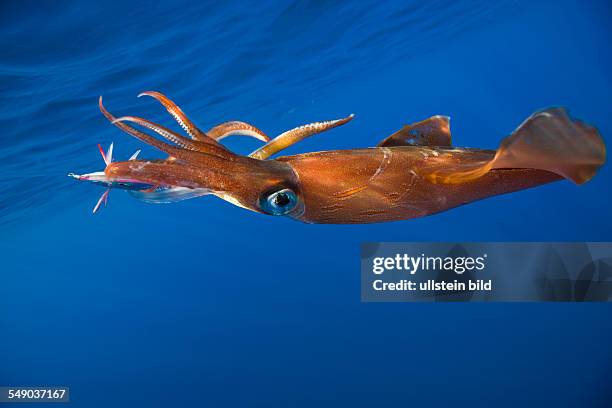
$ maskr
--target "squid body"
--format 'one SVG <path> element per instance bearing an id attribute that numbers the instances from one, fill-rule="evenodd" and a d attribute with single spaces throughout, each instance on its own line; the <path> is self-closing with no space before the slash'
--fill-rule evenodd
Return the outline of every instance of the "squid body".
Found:
<path id="1" fill-rule="evenodd" d="M 145 119 L 129 116 L 115 118 L 99 100 L 100 111 L 115 125 L 129 134 L 169 155 L 165 160 L 139 160 L 137 151 L 129 160 L 113 162 L 112 145 L 106 153 L 100 149 L 106 164 L 105 171 L 81 175 L 69 174 L 74 178 L 102 185 L 107 188 L 95 207 L 94 212 L 107 200 L 111 188 L 125 189 L 136 198 L 153 203 L 166 203 L 212 194 L 236 205 L 263 214 L 285 216 L 307 223 L 370 223 L 401 220 L 429 215 L 491 196 L 512 192 L 563 179 L 579 184 L 589 181 L 606 160 L 605 144 L 595 128 L 571 118 L 564 108 L 551 108 L 535 113 L 526 120 L 494 150 L 452 147 L 448 117 L 438 116 L 404 127 L 371 148 L 315 152 L 269 159 L 273 155 L 305 138 L 349 122 L 353 117 L 309 124 L 288 131 L 270 140 L 265 133 L 248 123 L 236 121 L 223 123 L 205 132 L 197 128 L 174 102 L 158 92 L 144 92 L 162 104 L 187 133 L 187 137 Z M 243 135 L 257 138 L 266 143 L 248 156 L 234 154 L 218 141 L 231 135 Z M 132 123 L 159 135 L 165 142 L 128 124 Z"/>

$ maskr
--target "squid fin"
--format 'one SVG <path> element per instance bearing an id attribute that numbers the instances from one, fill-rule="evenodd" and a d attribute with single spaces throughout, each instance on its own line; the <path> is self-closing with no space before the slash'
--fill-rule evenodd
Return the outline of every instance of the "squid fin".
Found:
<path id="1" fill-rule="evenodd" d="M 538 169 L 554 173 L 578 184 L 583 184 L 592 178 L 605 161 L 606 155 L 605 145 L 597 129 L 577 120 L 572 119 L 564 108 L 551 108 L 533 114 L 510 135 L 502 141 L 500 147 L 492 159 L 473 162 L 465 165 L 459 164 L 455 166 L 441 166 L 425 175 L 433 182 L 454 184 L 466 182 L 479 178 L 492 169 Z"/>
<path id="2" fill-rule="evenodd" d="M 405 146 L 451 146 L 450 119 L 448 116 L 437 115 L 428 119 L 409 125 L 404 126 L 403 128 L 386 138 L 377 145 L 379 147 Z"/>

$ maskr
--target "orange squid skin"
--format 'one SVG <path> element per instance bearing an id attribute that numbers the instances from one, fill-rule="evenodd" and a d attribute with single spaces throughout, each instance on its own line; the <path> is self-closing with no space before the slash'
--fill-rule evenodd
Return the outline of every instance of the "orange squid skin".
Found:
<path id="1" fill-rule="evenodd" d="M 420 147 L 379 147 L 374 148 L 334 151 L 326 151 L 281 157 L 275 160 L 262 161 L 238 156 L 235 161 L 225 163 L 222 169 L 211 167 L 211 163 L 190 163 L 155 161 L 135 161 L 111 163 L 105 173 L 111 178 L 129 177 L 158 185 L 172 185 L 193 188 L 209 188 L 235 204 L 264 214 L 259 204 L 260 197 L 270 191 L 289 188 L 298 194 L 300 204 L 286 216 L 307 223 L 352 224 L 386 222 L 422 217 L 488 197 L 520 190 L 563 179 L 555 173 L 532 169 L 495 169 L 474 180 L 457 184 L 436 183 L 420 173 L 418 169 L 427 169 L 433 166 L 465 165 L 476 164 L 492 159 L 496 151 L 485 150 Z"/>
<path id="2" fill-rule="evenodd" d="M 105 173 L 109 179 L 120 179 L 129 177 L 150 184 L 158 186 L 178 186 L 192 189 L 205 188 L 231 202 L 245 208 L 258 212 L 263 212 L 259 205 L 261 195 L 267 192 L 284 188 L 297 189 L 297 181 L 294 173 L 289 165 L 272 160 L 268 161 L 263 161 L 237 155 L 230 161 L 221 161 L 205 156 L 203 160 L 191 162 L 180 160 L 166 161 L 162 160 L 144 161 L 140 160 L 115 162 L 106 167 Z"/>
<path id="3" fill-rule="evenodd" d="M 176 144 L 170 145 L 135 129 L 118 120 L 99 103 L 102 113 L 119 128 L 140 140 L 170 155 L 170 159 L 148 161 L 138 160 L 110 163 L 105 170 L 108 181 L 135 180 L 140 183 L 172 189 L 196 189 L 203 194 L 213 194 L 233 204 L 259 213 L 285 216 L 308 223 L 355 224 L 395 221 L 426 216 L 489 197 L 521 190 L 564 179 L 581 185 L 591 179 L 606 160 L 606 146 L 597 129 L 579 120 L 573 119 L 564 108 L 551 108 L 535 112 L 501 142 L 498 150 L 489 150 L 451 147 L 449 118 L 438 115 L 404 127 L 371 148 L 315 152 L 268 159 L 271 155 L 306 137 L 347 123 L 354 115 L 339 120 L 320 122 L 299 127 L 282 134 L 248 156 L 243 156 L 230 151 L 193 125 L 177 106 L 160 94 L 148 92 L 162 102 L 196 141 L 172 133 L 152 123 L 146 123 L 137 118 L 123 118 L 143 123 Z M 233 123 L 259 136 L 264 134 L 244 122 L 229 122 L 215 129 L 231 129 Z"/>
<path id="4" fill-rule="evenodd" d="M 495 169 L 474 180 L 457 184 L 442 184 L 433 182 L 417 171 L 426 167 L 453 165 L 458 162 L 466 163 L 492 159 L 496 151 L 486 150 L 404 147 L 390 147 L 337 151 L 326 151 L 279 158 L 278 160 L 290 164 L 297 177 L 299 188 L 304 204 L 303 212 L 289 215 L 298 220 L 309 223 L 355 224 L 394 221 L 420 217 L 440 212 L 465 204 L 492 196 L 513 192 L 560 180 L 561 176 L 548 171 L 532 169 Z"/>

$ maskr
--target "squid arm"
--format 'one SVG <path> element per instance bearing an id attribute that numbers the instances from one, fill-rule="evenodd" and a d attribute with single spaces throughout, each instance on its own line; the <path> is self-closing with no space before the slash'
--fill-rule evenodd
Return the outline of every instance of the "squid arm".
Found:
<path id="1" fill-rule="evenodd" d="M 229 121 L 220 124 L 210 129 L 206 134 L 211 138 L 218 141 L 229 136 L 238 135 L 253 137 L 264 142 L 268 142 L 270 139 L 265 133 L 256 127 L 248 123 L 240 121 Z"/>
<path id="2" fill-rule="evenodd" d="M 256 127 L 248 123 L 240 121 L 231 121 L 220 124 L 212 128 L 207 132 L 201 131 L 187 116 L 180 108 L 177 104 L 161 93 L 153 91 L 146 91 L 137 96 L 151 96 L 160 102 L 193 140 L 203 141 L 208 143 L 215 142 L 229 136 L 238 135 L 250 136 L 265 142 L 269 141 L 269 137 L 262 131 Z"/>
<path id="3" fill-rule="evenodd" d="M 248 156 L 257 159 L 264 160 L 277 153 L 285 149 L 310 136 L 329 130 L 347 123 L 354 118 L 354 113 L 342 119 L 332 120 L 312 123 L 295 128 L 281 134 L 253 152 Z"/>
<path id="4" fill-rule="evenodd" d="M 210 138 L 193 123 L 181 109 L 181 108 L 166 96 L 156 91 L 147 91 L 139 94 L 138 97 L 144 96 L 148 96 L 152 97 L 162 104 L 170 114 L 192 139 L 217 144 L 217 142 Z"/>
<path id="5" fill-rule="evenodd" d="M 207 153 L 216 154 L 223 157 L 223 151 L 227 150 L 222 146 L 217 146 L 196 140 L 190 139 L 179 134 L 163 126 L 151 121 L 142 118 L 130 116 L 124 116 L 116 119 L 113 123 L 118 122 L 132 122 L 149 129 L 155 132 L 166 139 L 174 143 L 178 146 L 185 149 Z"/>
<path id="6" fill-rule="evenodd" d="M 202 152 L 189 150 L 163 142 L 120 121 L 117 121 L 115 117 L 104 107 L 102 97 L 99 97 L 99 109 L 110 122 L 122 130 L 143 142 L 152 146 L 168 154 L 173 157 L 187 161 L 193 161 L 200 162 L 209 158 L 215 158 L 216 156 L 211 154 Z M 232 154 L 227 151 L 228 156 Z"/>

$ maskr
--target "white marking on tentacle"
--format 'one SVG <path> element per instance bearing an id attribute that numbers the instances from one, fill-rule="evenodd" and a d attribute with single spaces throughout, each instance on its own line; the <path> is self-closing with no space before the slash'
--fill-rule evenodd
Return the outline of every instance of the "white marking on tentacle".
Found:
<path id="1" fill-rule="evenodd" d="M 196 135 L 192 132 L 190 130 L 188 125 L 183 121 L 175 110 L 175 109 L 170 108 L 172 109 L 168 109 L 169 112 L 190 137 L 195 140 L 196 139 Z"/>
<path id="2" fill-rule="evenodd" d="M 187 123 L 181 118 L 181 114 L 185 116 L 186 120 L 189 120 L 179 107 L 172 101 L 164 95 L 157 92 L 143 92 L 138 95 L 139 98 L 143 96 L 148 96 L 152 97 L 160 102 L 177 122 L 185 131 L 192 139 L 197 140 L 197 135 L 191 131 Z M 192 124 L 195 131 L 199 131 L 195 124 Z"/>
<path id="3" fill-rule="evenodd" d="M 234 130 L 218 137 L 217 140 L 221 140 L 229 136 L 238 135 L 248 136 L 256 138 L 259 140 L 263 140 L 260 134 L 254 131 L 246 130 Z"/>
<path id="4" fill-rule="evenodd" d="M 152 130 L 168 140 L 185 149 L 196 151 L 192 146 L 188 145 L 175 135 L 171 132 L 151 122 L 140 118 L 128 116 L 126 116 L 115 119 L 112 123 L 128 121 L 129 122 L 133 122 L 148 129 Z"/>
<path id="5" fill-rule="evenodd" d="M 227 121 L 229 122 L 222 123 L 210 129 L 206 132 L 209 137 L 218 141 L 230 136 L 237 135 L 241 135 L 253 137 L 264 142 L 268 142 L 271 139 L 262 131 L 249 123 L 238 121 Z"/>
<path id="6" fill-rule="evenodd" d="M 227 133 L 220 136 L 216 139 L 218 141 L 223 139 L 229 136 L 239 135 L 248 136 L 255 138 L 262 141 L 266 142 L 266 139 L 262 137 L 260 133 L 250 130 L 234 130 L 232 131 Z"/>
<path id="7" fill-rule="evenodd" d="M 356 115 L 352 114 L 347 117 L 342 119 L 324 121 L 311 123 L 294 128 L 281 134 L 270 141 L 265 145 L 254 151 L 249 156 L 257 159 L 264 160 L 284 149 L 302 140 L 307 137 L 323 132 L 345 123 L 348 123 Z"/>

